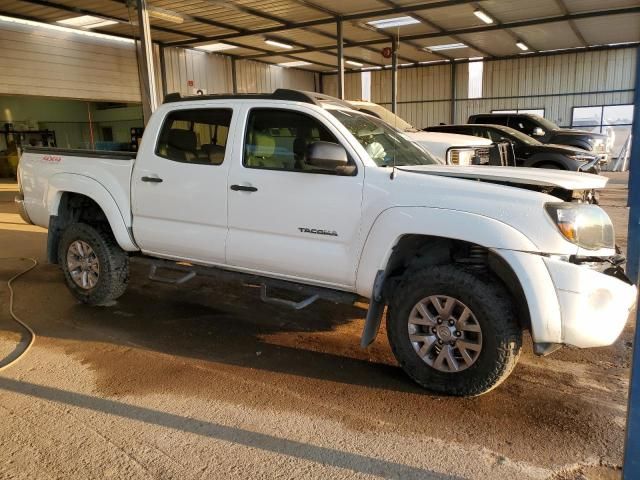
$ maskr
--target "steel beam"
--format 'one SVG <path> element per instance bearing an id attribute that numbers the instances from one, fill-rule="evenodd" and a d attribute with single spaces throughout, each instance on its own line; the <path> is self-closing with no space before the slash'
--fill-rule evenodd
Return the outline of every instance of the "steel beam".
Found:
<path id="1" fill-rule="evenodd" d="M 397 114 L 397 81 L 398 59 L 398 41 L 397 37 L 392 37 L 392 65 L 391 69 L 392 75 L 391 89 L 392 107 L 392 112 Z"/>
<path id="2" fill-rule="evenodd" d="M 456 103 L 457 99 L 456 82 L 457 64 L 452 62 L 450 67 L 451 69 L 450 75 L 451 79 L 451 83 L 450 88 L 451 92 L 450 99 L 450 124 L 455 124 L 455 115 Z"/>
<path id="3" fill-rule="evenodd" d="M 499 25 L 483 25 L 450 30 L 446 32 L 446 36 L 486 32 L 553 23 L 614 15 L 623 15 L 640 13 L 640 6 L 575 13 L 534 19 L 506 22 Z M 166 42 L 169 46 L 182 45 L 191 45 L 205 41 L 220 40 L 239 37 L 240 35 L 231 34 L 222 36 L 208 37 L 202 40 L 194 41 Z M 424 34 L 413 34 L 403 36 L 402 41 L 420 40 L 440 37 L 444 34 L 438 31 Z M 316 46 L 308 49 L 289 50 L 288 54 L 296 54 L 331 50 L 335 49 L 335 45 Z M 371 40 L 360 41 L 349 43 L 350 47 L 361 47 L 387 43 L 388 39 L 373 39 Z M 305 26 L 331 23 L 336 20 L 320 20 L 295 24 L 295 28 L 301 28 Z M 257 35 L 272 32 L 290 30 L 286 28 L 255 30 L 249 35 Z M 427 5 L 435 5 L 443 2 L 435 2 Z M 367 17 L 375 15 L 368 12 Z M 343 16 L 341 20 L 345 21 L 347 16 Z"/>
<path id="4" fill-rule="evenodd" d="M 138 58 L 141 75 L 141 91 L 143 103 L 143 111 L 145 126 L 152 114 L 158 107 L 155 77 L 153 46 L 146 0 L 136 0 L 139 34 L 139 53 Z"/>
<path id="5" fill-rule="evenodd" d="M 634 116 L 633 121 L 629 184 L 629 202 L 630 208 L 628 232 L 628 253 L 627 272 L 630 278 L 637 284 L 638 280 L 638 270 L 640 262 L 640 48 L 638 48 L 636 58 L 636 69 L 634 103 Z M 640 310 L 636 309 L 635 337 L 633 345 L 633 355 L 629 391 L 623 472 L 623 480 L 640 479 Z"/>
<path id="6" fill-rule="evenodd" d="M 344 100 L 345 96 L 344 91 L 344 64 L 343 45 L 344 41 L 343 32 L 343 24 L 341 19 L 338 19 L 336 23 L 337 31 L 337 65 L 338 69 L 337 88 L 337 93 L 338 98 Z"/>

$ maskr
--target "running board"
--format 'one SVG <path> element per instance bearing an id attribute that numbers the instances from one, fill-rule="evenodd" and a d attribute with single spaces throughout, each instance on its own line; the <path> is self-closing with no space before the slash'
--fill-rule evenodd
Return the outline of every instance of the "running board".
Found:
<path id="1" fill-rule="evenodd" d="M 198 276 L 212 277 L 226 282 L 233 281 L 247 285 L 259 285 L 261 288 L 260 299 L 266 303 L 299 310 L 307 307 L 320 299 L 326 300 L 331 302 L 350 305 L 362 298 L 356 294 L 328 288 L 309 285 L 279 279 L 240 272 L 217 267 L 196 265 L 186 262 L 179 262 L 142 256 L 132 256 L 130 261 L 150 265 L 148 279 L 168 284 L 179 285 L 183 284 Z M 296 301 L 267 295 L 269 287 L 305 296 L 304 300 Z M 171 272 L 177 272 L 183 274 L 175 278 L 160 274 L 161 270 L 167 270 Z"/>
<path id="2" fill-rule="evenodd" d="M 305 299 L 297 302 L 290 300 L 274 297 L 268 296 L 267 291 L 267 285 L 263 283 L 261 286 L 261 293 L 260 297 L 263 302 L 276 305 L 283 306 L 290 308 L 294 310 L 300 310 L 310 305 L 320 298 L 319 294 L 312 295 Z"/>

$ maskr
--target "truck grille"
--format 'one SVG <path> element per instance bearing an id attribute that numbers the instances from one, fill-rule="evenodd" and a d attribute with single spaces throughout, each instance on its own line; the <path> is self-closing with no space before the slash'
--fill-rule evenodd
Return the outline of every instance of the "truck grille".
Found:
<path id="1" fill-rule="evenodd" d="M 482 148 L 475 148 L 475 154 L 477 163 L 481 165 L 486 165 L 490 164 L 490 161 L 491 151 L 489 147 L 484 148 L 480 147 Z"/>

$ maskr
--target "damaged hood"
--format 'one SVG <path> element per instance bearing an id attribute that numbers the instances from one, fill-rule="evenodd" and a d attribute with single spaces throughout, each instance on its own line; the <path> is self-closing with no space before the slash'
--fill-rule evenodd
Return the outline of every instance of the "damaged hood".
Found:
<path id="1" fill-rule="evenodd" d="M 607 177 L 591 174 L 550 169 L 517 167 L 485 166 L 422 165 L 420 166 L 398 166 L 399 170 L 417 173 L 491 182 L 554 188 L 560 188 L 572 191 L 581 190 L 600 189 L 604 188 L 608 181 Z"/>

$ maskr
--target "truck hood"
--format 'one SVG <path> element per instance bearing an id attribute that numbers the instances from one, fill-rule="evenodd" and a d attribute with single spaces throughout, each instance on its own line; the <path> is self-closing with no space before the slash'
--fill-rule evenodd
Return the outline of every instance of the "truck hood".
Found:
<path id="1" fill-rule="evenodd" d="M 474 136 L 439 132 L 413 131 L 405 131 L 405 135 L 415 142 L 429 144 L 434 143 L 445 144 L 449 147 L 454 146 L 458 147 L 475 146 L 489 146 L 493 143 L 489 140 L 484 138 Z"/>
<path id="2" fill-rule="evenodd" d="M 604 134 L 599 133 L 595 133 L 588 131 L 584 130 L 574 129 L 558 128 L 551 131 L 551 138 L 561 135 L 563 136 L 580 137 L 589 137 L 602 139 L 606 139 L 608 137 Z"/>
<path id="3" fill-rule="evenodd" d="M 494 183 L 524 185 L 539 187 L 558 188 L 570 191 L 580 191 L 604 188 L 608 181 L 606 177 L 592 174 L 549 169 L 516 167 L 484 166 L 458 166 L 436 165 L 422 165 L 420 166 L 401 166 L 397 169 L 411 172 L 425 174 L 451 177 L 465 179 L 486 181 Z"/>

